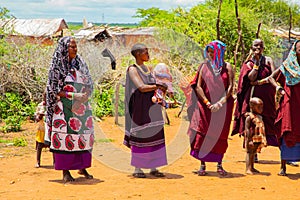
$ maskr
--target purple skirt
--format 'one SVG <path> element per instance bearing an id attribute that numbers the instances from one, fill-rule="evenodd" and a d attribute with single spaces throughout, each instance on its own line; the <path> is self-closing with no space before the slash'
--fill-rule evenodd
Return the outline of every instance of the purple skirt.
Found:
<path id="1" fill-rule="evenodd" d="M 224 154 L 220 154 L 214 153 L 211 152 L 205 155 L 201 156 L 198 150 L 191 150 L 190 155 L 195 158 L 202 161 L 207 162 L 222 162 L 222 161 Z"/>
<path id="2" fill-rule="evenodd" d="M 58 153 L 54 153 L 54 155 L 55 165 L 54 163 L 55 170 L 78 170 L 87 168 L 91 167 L 92 155 L 92 153 L 87 151 L 80 153 L 64 154 Z"/>
<path id="3" fill-rule="evenodd" d="M 147 168 L 147 169 L 159 167 L 165 165 L 167 165 L 167 162 L 166 149 L 164 144 L 160 144 L 162 145 L 158 145 L 150 147 L 141 147 L 131 146 L 131 165 L 135 167 L 142 168 Z"/>
<path id="4" fill-rule="evenodd" d="M 279 147 L 279 144 L 276 136 L 274 135 L 266 135 L 267 142 L 268 146 L 272 146 Z"/>

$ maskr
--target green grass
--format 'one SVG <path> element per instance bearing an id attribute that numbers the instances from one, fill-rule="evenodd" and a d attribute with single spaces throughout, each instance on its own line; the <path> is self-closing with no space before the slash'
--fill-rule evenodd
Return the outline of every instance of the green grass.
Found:
<path id="1" fill-rule="evenodd" d="M 5 143 L 5 144 L 9 143 L 13 143 L 13 141 L 12 140 L 8 140 L 0 139 L 0 143 Z"/>
<path id="2" fill-rule="evenodd" d="M 96 140 L 96 142 L 103 143 L 108 143 L 113 142 L 116 140 L 107 138 L 104 138 Z"/>
<path id="3" fill-rule="evenodd" d="M 9 143 L 13 143 L 13 146 L 22 147 L 27 146 L 27 142 L 25 138 L 16 138 L 12 140 L 10 140 L 0 139 L 0 143 L 9 144 Z"/>

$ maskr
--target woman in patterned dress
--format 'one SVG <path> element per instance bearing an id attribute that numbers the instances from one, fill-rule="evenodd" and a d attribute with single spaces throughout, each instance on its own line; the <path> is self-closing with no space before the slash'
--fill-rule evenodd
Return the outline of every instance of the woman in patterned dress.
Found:
<path id="1" fill-rule="evenodd" d="M 85 169 L 91 166 L 92 154 L 92 150 L 94 139 L 94 132 L 91 107 L 89 103 L 89 97 L 92 93 L 93 83 L 87 66 L 83 59 L 77 53 L 77 48 L 76 41 L 71 37 L 63 37 L 58 42 L 58 46 L 54 52 L 49 71 L 46 94 L 46 121 L 48 130 L 45 138 L 50 144 L 50 149 L 54 154 L 54 169 L 63 171 L 63 180 L 67 182 L 76 180 L 71 175 L 69 170 L 80 170 L 77 172 L 89 179 L 94 178 Z"/>

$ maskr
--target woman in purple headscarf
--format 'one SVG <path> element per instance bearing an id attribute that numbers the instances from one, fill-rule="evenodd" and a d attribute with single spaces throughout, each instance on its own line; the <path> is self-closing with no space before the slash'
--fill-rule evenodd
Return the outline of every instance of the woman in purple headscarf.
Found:
<path id="1" fill-rule="evenodd" d="M 196 173 L 201 176 L 206 175 L 206 167 L 205 162 L 217 162 L 217 172 L 224 177 L 227 173 L 222 166 L 222 160 L 228 146 L 227 140 L 229 133 L 234 101 L 232 95 L 234 79 L 234 72 L 230 63 L 224 61 L 224 57 L 226 46 L 223 42 L 216 40 L 207 45 L 204 52 L 205 60 L 200 66 L 194 79 L 191 83 L 192 95 L 186 98 L 190 98 L 190 105 L 188 105 L 188 114 L 190 121 L 190 125 L 188 130 L 188 134 L 190 138 L 191 146 L 190 155 L 201 161 L 200 169 Z"/>
<path id="2" fill-rule="evenodd" d="M 45 138 L 50 144 L 50 150 L 54 153 L 55 169 L 63 171 L 63 180 L 67 182 L 76 180 L 71 175 L 69 170 L 79 170 L 79 174 L 83 175 L 89 179 L 94 178 L 85 169 L 91 166 L 92 154 L 92 150 L 94 139 L 94 132 L 91 107 L 88 100 L 93 88 L 93 83 L 87 66 L 83 59 L 77 53 L 77 48 L 76 41 L 71 37 L 63 37 L 58 41 L 58 45 L 54 52 L 49 71 L 46 93 L 46 120 L 48 129 Z"/>

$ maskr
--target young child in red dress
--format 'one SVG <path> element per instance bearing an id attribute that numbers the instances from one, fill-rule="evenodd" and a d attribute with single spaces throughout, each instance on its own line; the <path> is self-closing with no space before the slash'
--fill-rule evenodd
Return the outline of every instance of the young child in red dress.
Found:
<path id="1" fill-rule="evenodd" d="M 254 168 L 254 157 L 256 153 L 260 153 L 262 148 L 267 146 L 266 136 L 265 133 L 265 129 L 261 114 L 263 111 L 263 102 L 260 98 L 254 97 L 250 99 L 250 108 L 251 112 L 246 113 L 245 116 L 246 116 L 245 123 L 245 130 L 244 134 L 245 138 L 245 147 L 247 152 L 246 161 L 246 174 L 260 173 L 259 172 L 259 171 Z"/>

